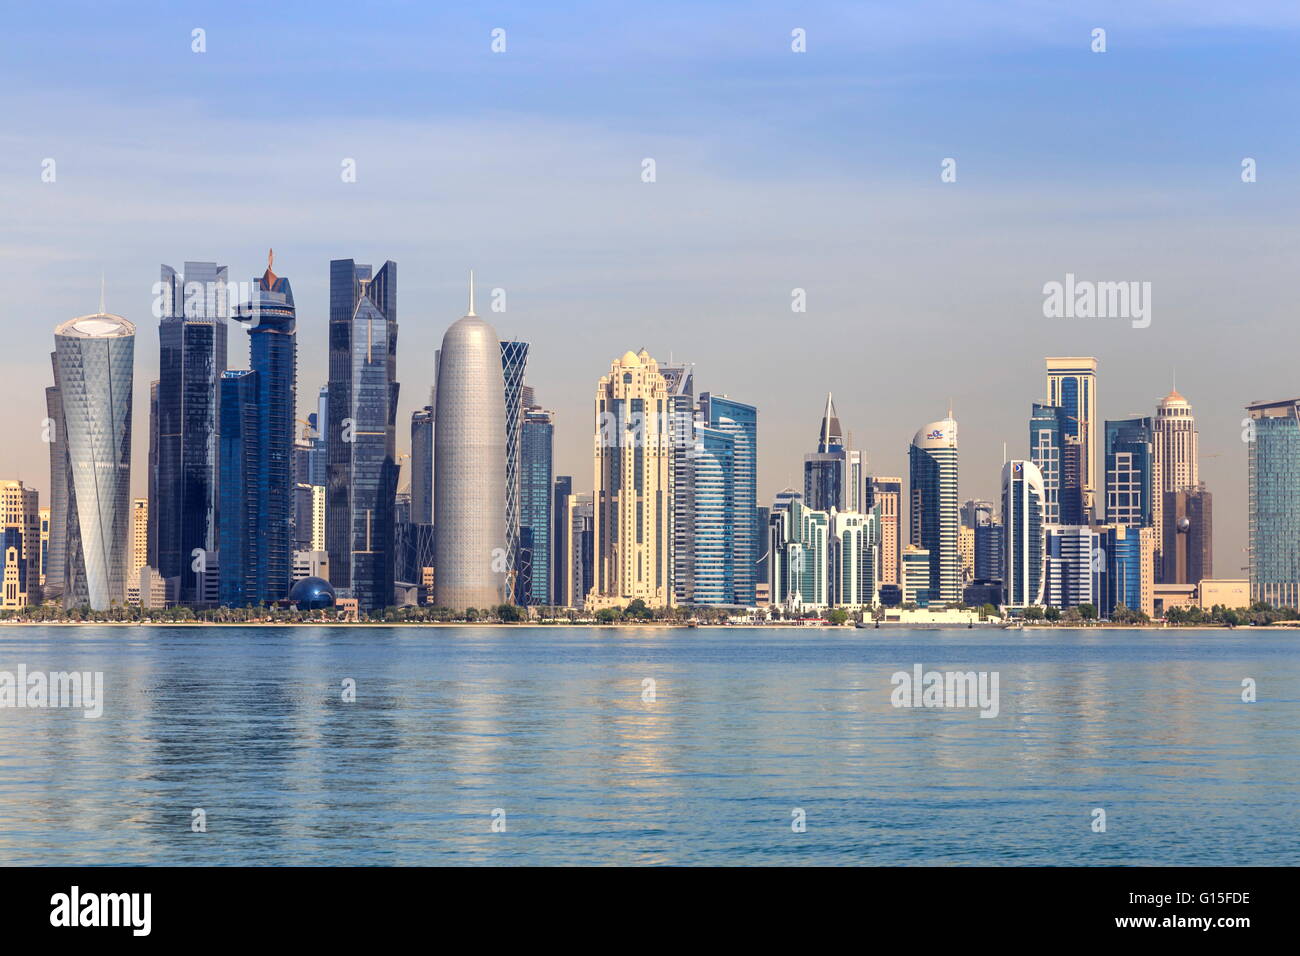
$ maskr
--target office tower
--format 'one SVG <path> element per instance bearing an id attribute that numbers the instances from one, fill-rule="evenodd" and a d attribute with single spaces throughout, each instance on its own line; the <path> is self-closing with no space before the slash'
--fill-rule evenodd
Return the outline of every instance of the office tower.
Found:
<path id="1" fill-rule="evenodd" d="M 671 575 L 671 510 L 673 449 L 665 381 L 654 359 L 643 349 L 639 354 L 629 351 L 611 363 L 610 373 L 598 381 L 595 405 L 596 444 L 594 467 L 595 582 L 587 603 L 589 608 L 620 607 L 637 598 L 654 608 L 674 605 Z"/>
<path id="2" fill-rule="evenodd" d="M 1030 460 L 1037 466 L 1043 478 L 1044 487 L 1046 524 L 1080 525 L 1085 523 L 1084 490 L 1080 480 L 1081 450 L 1083 446 L 1076 435 L 1070 434 L 1071 422 L 1064 408 L 1044 403 L 1033 403 L 1029 429 Z"/>
<path id="3" fill-rule="evenodd" d="M 1143 611 L 1149 615 L 1154 612 L 1153 581 L 1154 529 L 1127 525 L 1104 525 L 1096 528 L 1098 552 L 1094 569 L 1098 563 L 1105 563 L 1105 577 L 1099 589 L 1099 614 L 1106 619 L 1112 617 L 1117 607 L 1122 606 L 1132 611 Z"/>
<path id="4" fill-rule="evenodd" d="M 43 598 L 49 600 L 62 599 L 65 583 L 65 559 L 68 519 L 67 453 L 61 399 L 57 385 L 45 388 L 47 417 L 44 423 L 45 436 L 48 440 L 50 468 L 50 528 L 46 562 Z M 58 378 L 58 352 L 52 352 L 51 357 L 52 372 L 56 382 Z"/>
<path id="5" fill-rule="evenodd" d="M 910 483 L 910 543 L 927 551 L 931 566 L 929 585 L 933 602 L 943 604 L 961 602 L 960 560 L 958 553 L 958 457 L 957 424 L 949 414 L 948 418 L 928 424 L 917 432 L 909 449 Z"/>
<path id="6" fill-rule="evenodd" d="M 1188 401 L 1174 389 L 1158 404 L 1154 421 L 1154 438 L 1156 455 L 1160 463 L 1163 484 L 1160 491 L 1175 492 L 1185 488 L 1195 488 L 1199 483 L 1198 448 L 1198 435 L 1194 413 Z"/>
<path id="7" fill-rule="evenodd" d="M 754 548 L 758 557 L 755 564 L 755 603 L 760 606 L 766 604 L 770 595 L 769 588 L 768 550 L 767 543 L 768 523 L 771 510 L 767 507 L 761 506 L 756 509 L 756 534 Z"/>
<path id="8" fill-rule="evenodd" d="M 433 458 L 435 410 L 431 404 L 413 412 L 411 423 L 411 453 L 410 460 L 411 474 L 412 522 L 419 524 L 433 524 Z"/>
<path id="9" fill-rule="evenodd" d="M 192 565 L 199 551 L 215 551 L 218 545 L 220 414 L 220 377 L 227 367 L 228 269 L 211 262 L 185 262 L 183 275 L 166 265 L 161 266 L 160 368 L 157 405 L 157 449 L 150 451 L 150 460 L 156 462 L 156 475 L 151 478 L 151 506 L 156 514 L 157 568 L 183 604 L 203 604 Z"/>
<path id="10" fill-rule="evenodd" d="M 757 563 L 761 554 L 756 545 L 763 533 L 758 523 L 757 496 L 757 410 L 755 406 L 737 401 L 723 395 L 706 392 L 700 396 L 700 416 L 704 426 L 731 438 L 732 469 L 729 476 L 732 517 L 729 531 L 730 541 L 726 548 L 726 559 L 731 565 L 731 592 L 722 603 L 752 607 L 756 601 Z"/>
<path id="11" fill-rule="evenodd" d="M 220 603 L 231 606 L 267 604 L 286 598 L 291 584 L 296 521 L 294 458 L 294 429 L 296 409 L 296 316 L 292 290 L 287 279 L 274 274 L 270 255 L 264 275 L 254 279 L 252 301 L 240 305 L 238 317 L 249 336 L 250 369 L 224 372 L 221 381 L 220 449 L 220 517 L 218 534 L 221 572 Z"/>
<path id="12" fill-rule="evenodd" d="M 1162 503 L 1156 492 L 1162 485 L 1154 449 L 1154 431 L 1151 417 L 1105 422 L 1105 523 L 1142 527 L 1160 527 Z"/>
<path id="13" fill-rule="evenodd" d="M 593 496 L 589 494 L 568 495 L 565 507 L 570 519 L 566 529 L 561 553 L 563 557 L 564 571 L 562 597 L 564 606 L 582 608 L 594 584 L 594 509 Z"/>
<path id="14" fill-rule="evenodd" d="M 26 488 L 20 480 L 0 480 L 0 609 L 17 609 L 42 602 L 40 582 L 41 514 L 37 490 Z"/>
<path id="15" fill-rule="evenodd" d="M 694 390 L 694 367 L 690 365 L 660 365 L 660 373 L 665 381 L 668 422 L 673 451 L 672 466 L 671 564 L 674 602 L 680 606 L 695 603 L 695 566 L 696 554 L 695 531 L 696 518 L 695 459 L 697 412 Z"/>
<path id="16" fill-rule="evenodd" d="M 874 605 L 878 599 L 879 534 L 878 511 L 866 514 L 855 512 L 833 512 L 830 516 L 828 539 L 830 582 L 829 602 L 832 606 L 859 609 Z"/>
<path id="17" fill-rule="evenodd" d="M 1005 534 L 1003 579 L 1007 606 L 1021 608 L 1041 605 L 1043 601 L 1044 573 L 1044 483 L 1042 474 L 1032 462 L 1012 459 L 1003 465 L 1001 480 L 1002 490 L 1002 514 Z"/>
<path id="18" fill-rule="evenodd" d="M 571 513 L 572 477 L 566 475 L 554 477 L 552 488 L 552 526 L 550 540 L 551 547 L 550 564 L 552 571 L 552 589 L 549 601 L 551 606 L 560 607 L 569 605 L 568 562 L 568 531 L 572 517 Z"/>
<path id="19" fill-rule="evenodd" d="M 880 579 L 882 584 L 895 585 L 900 584 L 900 525 L 901 503 L 901 477 L 891 476 L 877 476 L 869 480 L 870 494 L 868 498 L 868 510 L 879 506 L 880 550 L 881 558 Z"/>
<path id="20" fill-rule="evenodd" d="M 1100 555 L 1097 532 L 1087 526 L 1046 526 L 1045 532 L 1044 576 L 1045 580 L 1044 604 L 1064 610 L 1084 604 L 1099 605 L 1099 586 L 1104 577 L 1104 564 L 1094 557 Z"/>
<path id="21" fill-rule="evenodd" d="M 995 507 L 992 502 L 984 500 L 969 499 L 960 506 L 960 527 L 972 529 L 994 523 Z"/>
<path id="22" fill-rule="evenodd" d="M 156 570 L 158 566 L 159 543 L 158 530 L 158 512 L 159 490 L 158 486 L 159 470 L 159 456 L 161 449 L 159 396 L 160 380 L 154 380 L 150 383 L 149 430 L 147 456 L 147 500 L 155 503 L 148 511 L 147 548 L 147 566 Z"/>
<path id="23" fill-rule="evenodd" d="M 60 431 L 65 448 L 67 514 L 64 603 L 66 607 L 88 606 L 97 611 L 125 601 L 129 558 L 131 421 L 135 327 L 128 320 L 102 312 L 66 321 L 55 329 L 55 387 L 59 393 L 62 415 Z"/>
<path id="24" fill-rule="evenodd" d="M 356 599 L 360 611 L 382 608 L 393 603 L 395 564 L 395 500 L 398 470 L 395 442 L 399 385 L 396 380 L 397 316 L 396 303 L 397 265 L 389 259 L 373 276 L 371 267 L 347 259 L 330 262 L 330 355 L 327 410 L 326 543 L 329 554 L 330 582 L 343 599 Z"/>
<path id="25" fill-rule="evenodd" d="M 510 599 L 509 559 L 505 523 L 507 448 L 505 394 L 501 345 L 494 328 L 474 313 L 473 278 L 471 272 L 468 312 L 446 331 L 439 354 L 435 404 L 435 603 L 458 611 L 496 606 Z"/>
<path id="26" fill-rule="evenodd" d="M 1300 398 L 1270 402 L 1253 402 L 1246 406 L 1250 422 L 1245 433 L 1248 465 L 1248 540 L 1251 600 L 1267 602 L 1275 607 L 1300 607 Z"/>
<path id="27" fill-rule="evenodd" d="M 974 579 L 975 529 L 961 524 L 958 529 L 958 551 L 962 584 L 963 588 Z"/>
<path id="28" fill-rule="evenodd" d="M 734 482 L 736 443 L 734 435 L 698 421 L 696 425 L 691 455 L 694 492 L 693 574 L 694 578 L 690 602 L 697 605 L 735 605 L 735 575 L 737 568 L 733 549 L 736 543 L 737 507 Z"/>
<path id="29" fill-rule="evenodd" d="M 38 508 L 40 527 L 40 563 L 39 582 L 42 588 L 42 596 L 44 599 L 44 590 L 46 582 L 46 573 L 50 535 L 50 525 L 51 509 L 47 507 Z"/>
<path id="30" fill-rule="evenodd" d="M 1092 514 L 1098 489 L 1097 476 L 1098 451 L 1096 446 L 1097 400 L 1097 360 L 1093 357 L 1047 357 L 1048 405 L 1060 407 L 1063 411 L 1063 445 L 1065 436 L 1077 437 L 1080 445 L 1079 473 L 1082 486 L 1084 512 Z"/>
<path id="31" fill-rule="evenodd" d="M 774 501 L 769 518 L 769 533 L 770 603 L 791 612 L 823 609 L 829 604 L 829 550 L 830 516 L 828 512 L 807 508 L 797 493 L 786 491 Z"/>
<path id="32" fill-rule="evenodd" d="M 128 565 L 128 581 L 138 574 L 139 568 L 148 566 L 149 520 L 149 500 L 145 498 L 134 498 L 131 502 L 131 558 Z"/>
<path id="33" fill-rule="evenodd" d="M 524 383 L 529 347 L 528 343 L 515 340 L 500 343 L 503 378 L 503 396 L 505 416 L 505 526 L 507 561 L 507 572 L 512 585 L 513 601 L 521 604 L 519 589 L 520 467 L 520 441 L 524 407 Z"/>
<path id="34" fill-rule="evenodd" d="M 1162 541 L 1163 574 L 1160 580 L 1166 583 L 1198 584 L 1202 580 L 1213 578 L 1212 525 L 1212 496 L 1203 482 L 1193 487 L 1188 486 L 1164 494 Z"/>
<path id="35" fill-rule="evenodd" d="M 516 582 L 516 603 L 541 606 L 550 604 L 552 587 L 552 503 L 554 456 L 554 413 L 536 406 L 525 409 L 521 426 L 519 476 L 519 564 Z"/>
<path id="36" fill-rule="evenodd" d="M 933 565 L 930 552 L 926 549 L 909 544 L 904 550 L 901 563 L 902 567 L 901 579 L 902 602 L 920 607 L 926 607 L 936 599 L 933 591 L 931 575 Z"/>
<path id="37" fill-rule="evenodd" d="M 861 453 L 847 448 L 831 394 L 828 394 L 820 428 L 816 453 L 805 454 L 804 473 L 804 501 L 808 506 L 818 510 L 858 510 L 866 505 L 863 495 L 863 469 Z"/>
<path id="38" fill-rule="evenodd" d="M 1003 573 L 1004 527 L 999 521 L 987 525 L 983 525 L 974 529 L 975 535 L 974 579 L 984 581 L 1001 581 Z"/>

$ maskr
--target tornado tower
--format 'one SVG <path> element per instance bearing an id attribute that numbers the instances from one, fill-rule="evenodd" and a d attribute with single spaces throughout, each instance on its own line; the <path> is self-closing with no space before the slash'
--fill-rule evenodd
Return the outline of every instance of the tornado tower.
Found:
<path id="1" fill-rule="evenodd" d="M 505 481 L 506 447 L 504 384 L 499 340 L 494 328 L 474 313 L 473 275 L 471 271 L 468 313 L 449 328 L 443 339 L 436 375 L 434 448 L 435 550 L 435 600 L 438 605 L 458 610 L 493 607 L 509 600 L 505 520 Z"/>

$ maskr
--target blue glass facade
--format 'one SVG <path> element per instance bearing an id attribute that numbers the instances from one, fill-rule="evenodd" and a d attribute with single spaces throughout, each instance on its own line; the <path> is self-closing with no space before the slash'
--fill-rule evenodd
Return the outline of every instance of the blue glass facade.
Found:
<path id="1" fill-rule="evenodd" d="M 372 276 L 371 267 L 348 260 L 330 261 L 330 345 L 328 425 L 325 437 L 329 451 L 326 489 L 326 545 L 329 556 L 331 585 L 356 600 L 363 611 L 392 605 L 395 567 L 396 419 L 399 386 L 396 377 L 397 318 L 396 305 L 397 264 L 389 260 Z"/>
<path id="2" fill-rule="evenodd" d="M 735 496 L 735 435 L 701 424 L 697 429 L 693 453 L 695 497 L 694 558 L 694 604 L 736 605 L 736 526 L 738 515 Z"/>
<path id="3" fill-rule="evenodd" d="M 259 427 L 257 397 L 257 373 L 251 370 L 224 371 L 221 381 L 220 509 L 222 518 L 218 535 L 220 603 L 227 606 L 241 606 L 260 603 L 255 548 L 255 501 L 257 481 Z"/>
<path id="4" fill-rule="evenodd" d="M 757 410 L 755 406 L 706 392 L 700 398 L 701 419 L 706 426 L 732 438 L 730 487 L 731 513 L 729 534 L 728 559 L 731 565 L 729 595 L 722 603 L 751 607 L 756 603 L 757 563 L 761 552 L 756 544 L 763 539 L 766 530 L 760 524 L 757 503 Z M 698 582 L 700 570 L 697 564 L 696 573 Z M 697 501 L 700 493 L 697 486 Z"/>
<path id="5" fill-rule="evenodd" d="M 553 482 L 553 458 L 554 428 L 551 412 L 538 408 L 530 408 L 525 412 L 521 426 L 520 447 L 520 494 L 519 505 L 520 531 L 518 603 L 530 605 L 546 605 L 551 603 L 552 586 Z"/>
<path id="6" fill-rule="evenodd" d="M 1300 607 L 1300 398 L 1285 401 L 1253 403 L 1247 407 L 1251 429 L 1247 432 L 1248 476 L 1248 533 L 1251 594 L 1252 600 L 1263 601 L 1277 607 Z"/>
<path id="7" fill-rule="evenodd" d="M 507 571 L 513 574 L 515 603 L 527 604 L 525 589 L 520 580 L 520 498 L 521 438 L 524 407 L 523 389 L 529 349 L 529 343 L 517 341 L 500 341 L 504 391 L 503 398 L 505 410 L 505 500 L 503 504 L 505 516 Z"/>
<path id="8" fill-rule="evenodd" d="M 1145 527 L 1153 525 L 1154 455 L 1154 431 L 1152 418 L 1145 417 L 1126 420 L 1107 421 L 1105 425 L 1105 521 L 1110 524 Z"/>
<path id="9" fill-rule="evenodd" d="M 166 265 L 161 266 L 160 372 L 158 389 L 157 448 L 150 456 L 156 463 L 155 487 L 166 492 L 151 500 L 151 515 L 156 527 L 158 569 L 163 578 L 176 580 L 180 604 L 203 604 L 196 575 L 189 573 L 195 550 L 216 551 L 218 531 L 219 429 L 220 377 L 227 367 L 227 268 L 210 262 L 185 262 L 183 275 Z"/>

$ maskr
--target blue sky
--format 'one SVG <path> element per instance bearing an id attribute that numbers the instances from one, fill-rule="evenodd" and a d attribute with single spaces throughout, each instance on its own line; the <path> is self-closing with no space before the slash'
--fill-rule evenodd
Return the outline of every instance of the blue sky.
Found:
<path id="1" fill-rule="evenodd" d="M 148 381 L 156 375 L 157 333 L 149 308 L 159 263 L 215 258 L 242 279 L 262 271 L 268 245 L 298 297 L 302 410 L 324 380 L 327 264 L 332 257 L 399 262 L 401 421 L 428 395 L 434 348 L 464 306 L 464 272 L 476 268 L 481 292 L 505 287 L 509 309 L 493 318 L 500 334 L 534 343 L 529 380 L 557 415 L 558 469 L 590 487 L 590 405 L 597 378 L 629 347 L 696 362 L 699 385 L 760 405 L 760 498 L 798 480 L 828 388 L 874 473 L 901 474 L 912 432 L 953 405 L 961 428 L 963 496 L 994 497 L 1003 448 L 1024 456 L 1029 404 L 1045 396 L 1044 354 L 1096 354 L 1103 417 L 1150 414 L 1174 374 L 1200 417 L 1204 476 L 1216 495 L 1216 572 L 1232 576 L 1244 560 L 1245 455 L 1239 425 L 1245 401 L 1293 395 L 1297 185 L 1300 9 L 1286 4 L 1156 3 L 921 3 L 886 4 L 368 4 L 53 4 L 14 20 L 0 42 L 0 316 L 7 346 L 0 360 L 10 402 L 3 428 L 4 474 L 48 487 L 40 428 L 53 326 L 95 308 L 103 270 L 109 308 L 138 323 L 135 463 L 145 460 Z M 1151 281 L 1154 319 L 1146 330 L 1116 320 L 1044 319 L 1041 286 L 1069 272 L 1090 279 Z M 231 365 L 245 365 L 247 348 L 238 329 L 230 339 Z M 1242 157 L 1258 161 L 1258 183 L 1240 182 Z M 790 313 L 793 287 L 807 289 L 808 313 Z M 806 29 L 808 53 L 791 53 L 790 30 Z M 957 183 L 939 182 L 944 157 L 957 159 Z M 1092 28 L 1107 30 L 1107 53 L 1090 52 Z M 507 52 L 491 53 L 490 30 L 506 29 Z M 640 182 L 642 158 L 656 159 L 657 182 Z M 207 53 L 190 52 L 193 28 L 206 30 Z M 41 161 L 56 159 L 57 182 L 41 183 Z M 342 159 L 356 159 L 357 182 L 340 181 Z"/>

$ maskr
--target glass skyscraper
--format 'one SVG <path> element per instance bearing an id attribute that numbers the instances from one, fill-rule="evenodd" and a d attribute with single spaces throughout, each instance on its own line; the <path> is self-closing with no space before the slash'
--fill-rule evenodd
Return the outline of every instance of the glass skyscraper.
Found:
<path id="1" fill-rule="evenodd" d="M 729 488 L 728 495 L 731 501 L 726 559 L 730 565 L 730 591 L 721 603 L 752 607 L 756 603 L 757 564 L 760 554 L 756 547 L 763 535 L 758 523 L 757 491 L 757 407 L 706 391 L 700 398 L 700 414 L 704 427 L 731 437 Z M 699 546 L 697 541 L 696 580 L 703 573 L 699 565 Z M 715 439 L 712 444 L 720 454 L 725 452 Z M 697 603 L 713 603 L 696 598 Z M 702 525 L 696 520 L 697 533 Z M 697 502 L 701 492 L 696 488 Z"/>
<path id="2" fill-rule="evenodd" d="M 1079 441 L 1079 480 L 1083 490 L 1083 506 L 1085 511 L 1092 513 L 1098 486 L 1096 472 L 1098 455 L 1096 445 L 1097 401 L 1097 379 L 1098 363 L 1095 357 L 1047 357 L 1048 404 L 1059 407 L 1063 410 L 1062 437 L 1073 437 Z"/>
<path id="3" fill-rule="evenodd" d="M 1105 460 L 1105 523 L 1129 526 L 1150 527 L 1157 523 L 1156 498 L 1160 488 L 1159 478 L 1155 474 L 1154 431 L 1152 417 L 1106 421 L 1105 426 L 1106 451 Z"/>
<path id="4" fill-rule="evenodd" d="M 65 569 L 64 607 L 88 607 L 100 611 L 125 601 L 129 558 L 131 433 L 135 326 L 119 316 L 102 313 L 75 318 L 58 326 L 55 332 L 55 384 L 61 407 L 61 421 L 56 423 L 65 452 L 62 463 L 66 496 Z"/>
<path id="5" fill-rule="evenodd" d="M 804 501 L 808 507 L 820 510 L 858 511 L 865 507 L 863 484 L 864 480 L 861 453 L 847 448 L 831 394 L 829 392 L 819 432 L 817 452 L 805 455 L 804 468 Z"/>
<path id="6" fill-rule="evenodd" d="M 516 340 L 500 342 L 503 379 L 503 397 L 505 413 L 505 499 L 503 503 L 505 517 L 507 570 L 514 582 L 514 600 L 520 604 L 525 604 L 519 582 L 520 478 L 520 443 L 525 402 L 523 394 L 529 347 L 528 343 Z"/>
<path id="7" fill-rule="evenodd" d="M 411 423 L 411 454 L 410 458 L 411 520 L 417 524 L 433 524 L 433 435 L 435 416 L 434 407 L 430 405 L 413 412 Z"/>
<path id="8" fill-rule="evenodd" d="M 254 281 L 254 300 L 240 306 L 239 319 L 249 332 L 250 370 L 222 374 L 219 552 L 221 604 L 233 605 L 270 603 L 287 597 L 292 577 L 295 520 L 294 427 L 296 412 L 296 321 L 292 290 L 287 279 L 274 275 L 269 260 L 266 272 Z"/>
<path id="9" fill-rule="evenodd" d="M 1083 505 L 1084 495 L 1080 479 L 1078 450 L 1081 446 L 1074 435 L 1075 429 L 1063 407 L 1041 403 L 1033 403 L 1029 429 L 1030 459 L 1041 473 L 1044 487 L 1045 520 L 1048 525 L 1085 525 Z"/>
<path id="10" fill-rule="evenodd" d="M 918 430 L 909 449 L 910 488 L 910 544 L 928 552 L 930 567 L 929 588 L 933 603 L 959 603 L 962 598 L 960 558 L 958 551 L 958 523 L 959 519 L 957 423 L 950 417 L 929 424 Z"/>
<path id="11" fill-rule="evenodd" d="M 546 605 L 551 603 L 553 569 L 552 565 L 554 424 L 552 412 L 538 407 L 530 407 L 524 411 L 520 437 L 519 500 L 519 564 L 517 582 L 517 603 L 531 605 Z"/>
<path id="12" fill-rule="evenodd" d="M 218 545 L 219 413 L 221 375 L 227 368 L 227 318 L 229 313 L 226 267 L 210 262 L 185 262 L 183 275 L 166 265 L 161 265 L 161 304 L 157 448 L 150 456 L 156 463 L 155 487 L 161 492 L 151 507 L 155 522 L 158 569 L 162 577 L 174 583 L 180 604 L 204 604 L 199 576 L 190 572 L 196 551 L 215 551 Z"/>
<path id="13" fill-rule="evenodd" d="M 692 456 L 694 476 L 694 583 L 692 604 L 735 605 L 737 558 L 734 549 L 737 543 L 736 528 L 739 516 L 735 495 L 736 439 L 735 434 L 700 423 L 696 427 Z"/>
<path id="14" fill-rule="evenodd" d="M 396 414 L 399 387 L 396 377 L 397 317 L 396 304 L 397 266 L 390 259 L 373 276 L 371 267 L 348 259 L 330 261 L 330 320 L 327 446 L 329 450 L 326 491 L 326 537 L 331 583 L 344 597 L 355 598 L 363 611 L 386 607 L 394 602 L 396 461 Z"/>
<path id="15" fill-rule="evenodd" d="M 1044 482 L 1042 474 L 1032 461 L 1014 460 L 1005 463 L 1002 470 L 1002 504 L 1005 533 L 1004 561 L 1005 565 L 1004 588 L 1006 604 L 1011 607 L 1040 606 L 1044 599 Z"/>
<path id="16" fill-rule="evenodd" d="M 1251 598 L 1280 607 L 1300 607 L 1300 398 L 1271 402 L 1258 402 L 1245 406 L 1250 420 L 1247 433 L 1248 477 L 1248 534 Z"/>

